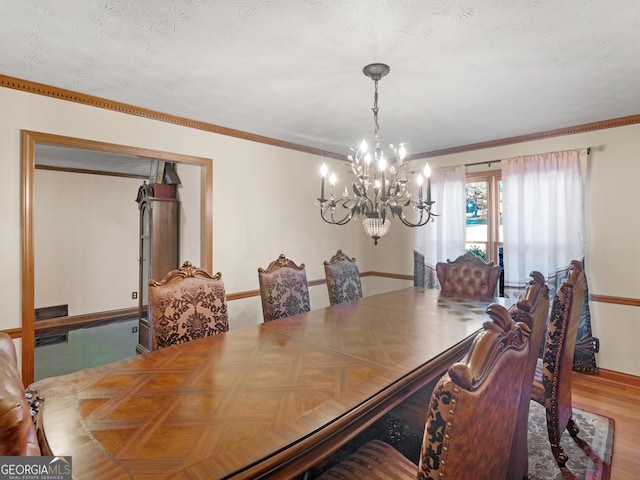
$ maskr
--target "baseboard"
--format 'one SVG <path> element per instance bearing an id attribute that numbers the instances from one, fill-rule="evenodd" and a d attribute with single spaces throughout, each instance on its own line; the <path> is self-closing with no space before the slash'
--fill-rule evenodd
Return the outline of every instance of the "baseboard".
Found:
<path id="1" fill-rule="evenodd" d="M 138 307 L 132 307 L 123 309 L 80 315 L 40 320 L 35 323 L 35 336 L 55 333 L 104 324 L 127 317 L 138 315 Z"/>
<path id="2" fill-rule="evenodd" d="M 379 277 L 397 279 L 414 281 L 414 275 L 401 274 L 385 272 L 373 271 L 369 271 L 361 273 L 361 277 L 374 276 Z"/>
<path id="3" fill-rule="evenodd" d="M 22 329 L 20 328 L 14 328 L 10 329 L 0 330 L 4 333 L 8 334 L 12 339 L 21 338 L 22 336 Z"/>
<path id="4" fill-rule="evenodd" d="M 590 294 L 589 301 L 613 304 L 640 307 L 640 299 L 636 298 L 632 298 L 611 296 L 606 295 Z"/>
<path id="5" fill-rule="evenodd" d="M 359 273 L 362 278 L 371 276 L 396 279 L 413 281 L 413 275 L 400 274 L 383 272 L 369 271 Z M 243 291 L 234 293 L 227 293 L 226 298 L 228 302 L 231 301 L 248 298 L 260 295 L 260 290 L 251 290 L 247 291 Z M 311 287 L 326 284 L 326 279 L 316 279 L 308 281 L 308 286 Z"/>
<path id="6" fill-rule="evenodd" d="M 604 382 L 609 382 L 628 387 L 640 389 L 640 376 L 633 375 L 606 369 L 598 368 L 597 372 L 592 374 L 579 372 L 573 372 L 573 374 L 577 379 L 585 377 L 594 378 L 594 377 Z"/>

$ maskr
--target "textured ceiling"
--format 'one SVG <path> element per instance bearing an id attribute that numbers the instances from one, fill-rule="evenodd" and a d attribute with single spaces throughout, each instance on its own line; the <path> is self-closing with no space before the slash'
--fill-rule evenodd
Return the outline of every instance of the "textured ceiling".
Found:
<path id="1" fill-rule="evenodd" d="M 149 158 L 91 150 L 74 147 L 64 147 L 43 143 L 37 143 L 35 153 L 35 162 L 37 166 L 61 169 L 71 169 L 83 172 L 100 172 L 104 174 L 120 174 L 145 178 L 150 178 L 152 160 Z"/>
<path id="2" fill-rule="evenodd" d="M 640 113 L 640 3 L 636 0 L 481 0 L 246 0 L 224 1 L 190 0 L 0 0 L 0 73 L 238 130 L 339 153 L 359 144 L 363 136 L 372 137 L 373 82 L 362 74 L 362 66 L 372 62 L 389 63 L 392 73 L 380 81 L 380 131 L 382 144 L 406 141 L 409 153 L 425 152 L 581 124 Z"/>

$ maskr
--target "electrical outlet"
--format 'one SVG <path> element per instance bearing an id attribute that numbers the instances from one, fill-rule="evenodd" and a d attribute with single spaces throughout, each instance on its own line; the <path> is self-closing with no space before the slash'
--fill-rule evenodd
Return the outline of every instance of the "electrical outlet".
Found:
<path id="1" fill-rule="evenodd" d="M 133 326 L 132 329 L 132 333 L 136 333 L 138 332 L 138 328 L 137 326 Z"/>
<path id="2" fill-rule="evenodd" d="M 132 292 L 131 297 L 133 299 L 137 299 L 138 297 L 138 293 L 136 292 Z"/>

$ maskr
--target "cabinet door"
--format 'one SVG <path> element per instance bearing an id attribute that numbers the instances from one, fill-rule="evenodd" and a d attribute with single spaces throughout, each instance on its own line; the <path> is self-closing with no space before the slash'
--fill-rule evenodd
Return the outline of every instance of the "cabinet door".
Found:
<path id="1" fill-rule="evenodd" d="M 151 351 L 152 328 L 153 320 L 151 312 L 148 307 L 149 299 L 148 283 L 150 279 L 161 281 L 167 273 L 174 269 L 178 268 L 178 226 L 179 202 L 174 199 L 147 198 L 140 206 L 140 290 L 139 317 L 139 342 L 136 348 L 139 353 Z"/>
<path id="2" fill-rule="evenodd" d="M 151 211 L 150 205 L 147 201 L 141 205 L 140 212 L 140 242 L 139 275 L 139 323 L 138 328 L 139 340 L 136 349 L 140 354 L 151 350 L 151 329 L 148 308 L 148 281 L 150 277 L 151 253 L 151 241 L 150 237 Z"/>

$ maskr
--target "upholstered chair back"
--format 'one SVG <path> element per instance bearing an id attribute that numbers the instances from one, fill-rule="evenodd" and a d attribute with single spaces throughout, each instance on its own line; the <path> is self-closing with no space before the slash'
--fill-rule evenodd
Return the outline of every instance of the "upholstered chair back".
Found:
<path id="1" fill-rule="evenodd" d="M 493 480 L 506 478 L 525 368 L 528 360 L 530 330 L 526 322 L 514 322 L 505 308 L 493 303 L 487 310 L 490 318 L 484 323 L 484 330 L 479 333 L 466 357 L 449 368 L 448 372 L 437 382 L 429 403 L 426 407 L 427 418 L 419 462 L 417 466 L 390 445 L 378 440 L 370 441 L 350 456 L 321 475 L 320 480 L 358 480 L 372 478 L 402 480 L 459 480 L 464 479 Z"/>
<path id="2" fill-rule="evenodd" d="M 491 320 L 485 322 L 484 329 L 476 338 L 465 360 L 452 366 L 436 385 L 430 401 L 420 458 L 418 478 L 423 480 L 448 478 L 453 479 L 471 478 L 492 480 L 506 477 L 522 388 L 522 382 L 528 359 L 530 329 L 526 323 L 513 321 L 505 308 L 497 304 L 491 304 L 487 310 Z"/>
<path id="3" fill-rule="evenodd" d="M 531 279 L 522 298 L 509 310 L 513 321 L 527 323 L 531 330 L 529 341 L 529 351 L 527 363 L 523 378 L 522 389 L 514 439 L 511 451 L 511 457 L 507 479 L 522 480 L 528 472 L 528 425 L 530 400 L 534 375 L 549 312 L 549 289 L 541 272 L 534 271 L 530 273 Z"/>
<path id="4" fill-rule="evenodd" d="M 497 284 L 499 280 L 500 276 L 501 267 L 492 262 L 487 263 L 481 258 L 468 251 L 453 261 L 447 260 L 447 263 L 439 262 L 436 265 L 436 274 L 441 287 L 442 294 L 446 296 L 462 297 L 489 298 L 495 296 Z"/>
<path id="5" fill-rule="evenodd" d="M 259 268 L 258 273 L 263 315 L 264 322 L 299 314 L 310 310 L 310 303 L 305 265 L 303 263 L 299 266 L 281 254 L 278 259 L 271 262 L 266 269 Z"/>
<path id="6" fill-rule="evenodd" d="M 37 438 L 33 420 L 17 364 L 17 358 L 15 348 L 11 337 L 4 332 L 0 332 L 0 456 L 40 456 L 41 452 Z"/>
<path id="7" fill-rule="evenodd" d="M 351 258 L 344 254 L 342 250 L 338 250 L 336 254 L 328 261 L 324 261 L 324 267 L 330 303 L 332 305 L 348 302 L 358 299 L 362 297 L 362 290 L 359 270 L 355 258 Z"/>
<path id="8" fill-rule="evenodd" d="M 571 376 L 576 339 L 585 290 L 585 280 L 581 262 L 572 260 L 570 273 L 554 297 L 545 336 L 543 358 L 539 361 L 532 389 L 532 398 L 546 407 L 548 432 L 552 451 L 559 466 L 564 466 L 568 458 L 560 444 L 561 435 L 566 428 L 574 438 L 578 433 L 579 429 L 572 417 Z"/>
<path id="9" fill-rule="evenodd" d="M 166 275 L 162 281 L 149 280 L 149 307 L 152 311 L 152 349 L 154 350 L 220 333 L 227 332 L 229 328 L 225 289 L 220 272 L 213 277 L 205 271 L 193 266 L 188 260 L 179 269 L 173 270 Z"/>

